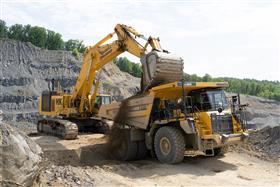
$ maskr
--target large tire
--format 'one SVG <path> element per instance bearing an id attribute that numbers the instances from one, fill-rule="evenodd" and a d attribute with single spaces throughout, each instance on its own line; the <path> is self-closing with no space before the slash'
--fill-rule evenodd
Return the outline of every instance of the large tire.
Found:
<path id="1" fill-rule="evenodd" d="M 138 141 L 137 144 L 137 159 L 136 157 L 137 161 L 139 159 L 144 159 L 147 155 L 147 150 L 145 140 L 143 141 Z"/>
<path id="2" fill-rule="evenodd" d="M 224 154 L 228 152 L 228 146 L 222 146 L 224 147 L 216 148 L 214 150 L 214 156 L 224 156 Z"/>
<path id="3" fill-rule="evenodd" d="M 174 127 L 166 126 L 161 128 L 156 132 L 154 140 L 154 147 L 157 158 L 160 162 L 169 164 L 173 164 L 177 163 L 182 162 L 184 158 L 185 146 L 185 141 L 182 133 L 179 128 Z"/>
<path id="4" fill-rule="evenodd" d="M 129 131 L 127 130 L 123 130 L 123 132 L 122 132 L 119 140 L 116 141 L 119 141 L 117 146 L 114 152 L 116 158 L 123 161 L 127 161 L 136 160 L 137 158 L 138 147 L 137 142 L 133 142 L 130 140 Z"/>

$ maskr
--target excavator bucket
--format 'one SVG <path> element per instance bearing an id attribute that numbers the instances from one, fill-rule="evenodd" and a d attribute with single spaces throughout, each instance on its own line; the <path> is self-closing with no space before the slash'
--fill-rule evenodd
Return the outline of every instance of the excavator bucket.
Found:
<path id="1" fill-rule="evenodd" d="M 142 92 L 152 87 L 157 86 L 163 84 L 169 83 L 182 80 L 183 74 L 183 59 L 177 56 L 162 52 L 153 51 L 143 56 L 142 56 L 140 60 L 141 60 L 143 73 L 142 75 L 141 88 Z"/>

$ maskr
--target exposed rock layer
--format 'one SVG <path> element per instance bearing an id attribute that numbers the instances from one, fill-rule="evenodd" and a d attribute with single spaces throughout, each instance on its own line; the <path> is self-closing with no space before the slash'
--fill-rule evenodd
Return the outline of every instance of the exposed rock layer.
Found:
<path id="1" fill-rule="evenodd" d="M 72 90 L 80 70 L 81 61 L 76 59 L 70 52 L 55 50 L 44 50 L 34 46 L 30 43 L 16 41 L 8 39 L 0 39 L 0 108 L 4 111 L 6 120 L 16 120 L 25 119 L 30 120 L 37 113 L 38 101 L 38 97 L 44 89 L 45 90 L 50 89 L 49 83 L 52 78 L 59 81 L 63 89 Z M 140 79 L 134 77 L 126 73 L 120 71 L 113 63 L 108 63 L 100 73 L 101 87 L 101 92 L 109 93 L 116 99 L 121 99 L 130 96 L 136 92 L 140 84 Z"/>

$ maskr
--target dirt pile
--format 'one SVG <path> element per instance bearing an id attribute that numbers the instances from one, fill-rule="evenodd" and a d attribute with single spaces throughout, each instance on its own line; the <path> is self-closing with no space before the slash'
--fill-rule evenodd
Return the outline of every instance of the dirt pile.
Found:
<path id="1" fill-rule="evenodd" d="M 250 134 L 250 137 L 248 143 L 254 150 L 260 150 L 272 156 L 280 156 L 280 126 L 270 127 L 268 126 L 260 130 Z"/>
<path id="2" fill-rule="evenodd" d="M 11 186 L 16 185 L 31 186 L 34 180 L 38 174 L 40 168 L 40 164 L 42 160 L 41 156 L 42 152 L 40 147 L 31 139 L 22 133 L 13 128 L 9 125 L 5 123 L 0 122 L 0 154 L 0 186 Z"/>
<path id="3" fill-rule="evenodd" d="M 21 42 L 8 39 L 0 39 L 0 107 L 4 112 L 4 119 L 18 121 L 27 120 L 32 121 L 36 120 L 38 103 L 38 97 L 43 90 L 49 89 L 49 81 L 54 78 L 60 82 L 63 89 L 72 90 L 80 70 L 81 60 L 77 60 L 70 52 L 58 50 L 44 50 L 33 45 L 27 42 Z M 121 99 L 129 96 L 135 93 L 139 87 L 140 79 L 134 77 L 126 73 L 121 72 L 113 63 L 108 63 L 103 69 L 100 74 L 101 82 L 101 91 L 112 94 L 117 99 Z"/>
<path id="4" fill-rule="evenodd" d="M 260 130 L 254 131 L 256 132 L 251 132 L 249 138 L 247 142 L 240 145 L 236 148 L 240 151 L 245 150 L 249 151 L 250 154 L 266 159 L 270 159 L 277 160 L 280 156 L 280 126 L 276 126 L 272 127 L 268 126 Z"/>

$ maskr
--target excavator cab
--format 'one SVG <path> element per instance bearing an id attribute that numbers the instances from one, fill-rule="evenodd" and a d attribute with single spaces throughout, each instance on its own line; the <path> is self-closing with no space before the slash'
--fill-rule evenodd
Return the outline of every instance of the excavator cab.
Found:
<path id="1" fill-rule="evenodd" d="M 98 111 L 101 106 L 101 105 L 106 104 L 110 104 L 112 101 L 111 95 L 105 94 L 97 94 L 94 105 L 93 105 L 96 110 L 97 113 Z"/>

